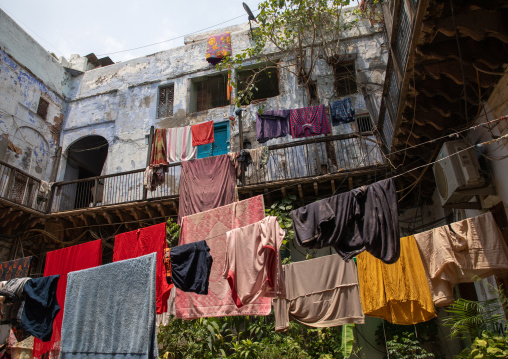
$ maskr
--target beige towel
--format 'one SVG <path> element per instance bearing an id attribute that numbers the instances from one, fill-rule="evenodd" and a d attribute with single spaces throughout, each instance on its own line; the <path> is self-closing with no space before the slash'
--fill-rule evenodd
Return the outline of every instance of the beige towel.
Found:
<path id="1" fill-rule="evenodd" d="M 501 233 L 491 213 L 489 212 L 478 216 L 457 222 L 414 235 L 417 242 L 432 293 L 435 306 L 445 306 L 454 302 L 453 291 L 454 284 L 474 281 L 475 276 L 482 278 L 508 271 L 508 250 Z"/>

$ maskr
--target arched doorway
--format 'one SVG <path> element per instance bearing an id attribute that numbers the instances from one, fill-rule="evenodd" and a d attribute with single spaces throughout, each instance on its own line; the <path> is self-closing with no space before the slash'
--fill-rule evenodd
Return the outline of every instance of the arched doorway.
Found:
<path id="1" fill-rule="evenodd" d="M 108 149 L 109 145 L 107 141 L 104 137 L 96 135 L 92 135 L 81 138 L 69 146 L 66 152 L 67 162 L 64 178 L 64 181 L 70 181 L 100 176 L 108 153 Z M 90 181 L 78 182 L 73 190 L 66 194 L 68 203 L 73 203 L 72 208 L 81 208 L 88 207 L 90 203 L 96 202 L 93 198 L 93 193 L 92 189 L 95 185 L 95 181 L 91 180 Z"/>

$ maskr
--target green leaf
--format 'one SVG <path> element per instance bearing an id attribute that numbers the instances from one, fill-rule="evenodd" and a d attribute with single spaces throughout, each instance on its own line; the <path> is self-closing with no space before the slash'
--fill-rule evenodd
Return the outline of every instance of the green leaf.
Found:
<path id="1" fill-rule="evenodd" d="M 354 336 L 353 332 L 354 324 L 347 324 L 342 326 L 341 352 L 344 357 L 345 358 L 349 358 L 351 354 L 353 346 L 354 340 Z"/>

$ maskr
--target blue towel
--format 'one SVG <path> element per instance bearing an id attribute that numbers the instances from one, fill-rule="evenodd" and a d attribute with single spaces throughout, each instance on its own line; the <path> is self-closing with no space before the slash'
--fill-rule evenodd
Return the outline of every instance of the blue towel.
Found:
<path id="1" fill-rule="evenodd" d="M 355 110 L 352 106 L 350 97 L 346 98 L 341 100 L 336 101 L 330 105 L 331 115 L 332 119 L 332 123 L 334 126 L 343 123 L 347 123 L 355 121 Z"/>
<path id="2" fill-rule="evenodd" d="M 26 297 L 23 311 L 21 315 L 20 325 L 23 330 L 44 342 L 50 341 L 53 330 L 53 322 L 60 309 L 56 295 L 57 288 L 60 275 L 54 275 L 52 276 L 31 279 L 25 283 L 23 290 Z"/>
<path id="3" fill-rule="evenodd" d="M 62 339 L 60 359 L 107 359 L 116 358 L 129 359 L 133 358 L 144 359 L 158 358 L 157 338 L 155 325 L 156 309 L 156 294 L 155 290 L 156 270 L 156 252 L 151 254 L 80 271 L 69 273 L 64 310 L 62 329 Z"/>

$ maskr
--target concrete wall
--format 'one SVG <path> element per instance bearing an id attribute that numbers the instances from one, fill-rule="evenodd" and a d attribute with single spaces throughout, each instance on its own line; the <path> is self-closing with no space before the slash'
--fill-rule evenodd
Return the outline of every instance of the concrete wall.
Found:
<path id="1" fill-rule="evenodd" d="M 234 113 L 234 106 L 226 106 L 196 113 L 190 112 L 190 86 L 192 79 L 216 73 L 215 67 L 209 65 L 205 60 L 206 46 L 205 36 L 200 34 L 186 39 L 187 45 L 124 62 L 88 71 L 72 79 L 68 92 L 69 104 L 65 116 L 61 143 L 64 155 L 69 145 L 87 134 L 101 135 L 108 140 L 110 147 L 103 174 L 111 174 L 145 167 L 148 147 L 145 143 L 145 137 L 149 132 L 150 126 L 161 127 L 178 127 L 210 120 L 221 123 Z M 356 63 L 358 82 L 365 85 L 368 92 L 381 97 L 384 72 L 388 55 L 380 26 L 371 27 L 369 21 L 361 21 L 345 34 L 341 46 L 344 53 L 358 53 Z M 267 109 L 285 109 L 305 107 L 308 103 L 304 89 L 298 86 L 295 77 L 286 71 L 281 71 L 279 86 L 281 95 L 247 106 L 244 116 L 244 139 L 251 142 L 254 149 L 259 146 L 255 138 L 255 115 L 260 105 Z M 333 100 L 333 72 L 327 65 L 321 62 L 315 72 L 321 102 L 326 105 Z M 174 82 L 174 115 L 166 118 L 157 119 L 157 99 L 159 87 Z M 250 45 L 250 34 L 247 23 L 222 30 L 232 30 L 232 53 L 236 54 Z M 351 96 L 358 113 L 368 113 L 363 96 L 360 92 Z M 238 124 L 231 124 L 231 150 L 238 150 Z M 334 134 L 352 131 L 351 126 L 338 126 L 333 129 Z M 59 179 L 63 179 L 65 166 L 65 155 L 60 165 Z M 267 144 L 279 143 L 293 140 L 289 137 L 272 140 Z"/>
<path id="2" fill-rule="evenodd" d="M 49 180 L 56 150 L 59 144 L 60 129 L 63 119 L 63 113 L 65 106 L 63 99 L 50 89 L 16 60 L 5 52 L 0 49 L 0 133 L 8 135 L 8 140 L 21 149 L 22 155 L 8 149 L 0 159 L 42 180 Z M 36 114 L 41 97 L 49 102 L 48 112 L 45 120 Z"/>

